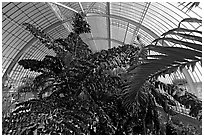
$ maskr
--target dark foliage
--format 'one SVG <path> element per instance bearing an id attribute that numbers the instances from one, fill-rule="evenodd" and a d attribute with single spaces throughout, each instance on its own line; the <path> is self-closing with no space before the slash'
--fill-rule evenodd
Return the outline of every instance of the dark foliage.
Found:
<path id="1" fill-rule="evenodd" d="M 73 31 L 67 38 L 63 39 L 51 40 L 44 32 L 30 24 L 24 24 L 30 32 L 50 49 L 55 50 L 56 56 L 45 56 L 42 61 L 25 59 L 18 62 L 25 68 L 37 72 L 41 72 L 28 87 L 24 87 L 24 93 L 27 90 L 37 93 L 37 98 L 17 103 L 15 109 L 9 116 L 4 118 L 2 123 L 3 129 L 3 134 L 18 135 L 28 135 L 32 134 L 39 135 L 51 134 L 74 135 L 102 135 L 149 134 L 161 134 L 160 122 L 158 118 L 159 116 L 157 109 L 156 102 L 166 108 L 165 99 L 170 106 L 174 103 L 166 96 L 155 91 L 151 83 L 146 83 L 140 90 L 136 90 L 134 94 L 134 101 L 128 108 L 124 104 L 124 97 L 129 89 L 129 83 L 133 81 L 130 74 L 126 73 L 129 66 L 142 63 L 145 57 L 141 56 L 139 49 L 131 45 L 125 45 L 121 47 L 114 48 L 95 53 L 92 52 L 79 36 L 81 33 L 90 33 L 90 27 L 87 23 L 82 15 L 77 14 L 73 19 Z M 167 125 L 167 129 L 168 134 L 173 134 L 171 126 Z"/>
<path id="2" fill-rule="evenodd" d="M 86 33 L 90 33 L 90 26 L 86 21 L 83 15 L 83 14 L 84 13 L 80 14 L 77 13 L 73 18 L 73 24 L 72 24 L 74 28 L 74 30 L 73 31 L 77 34 Z"/>
<path id="3" fill-rule="evenodd" d="M 19 64 L 23 66 L 26 69 L 33 71 L 42 73 L 33 80 L 29 87 L 23 87 L 20 92 L 29 92 L 31 91 L 37 93 L 37 98 L 22 102 L 17 104 L 15 110 L 11 113 L 9 117 L 5 118 L 3 122 L 3 134 L 130 134 L 127 130 L 134 126 L 133 122 L 136 118 L 130 111 L 129 114 L 122 105 L 122 102 L 120 97 L 123 80 L 112 72 L 116 67 L 125 67 L 130 64 L 138 49 L 130 45 L 102 51 L 93 54 L 85 43 L 80 39 L 79 34 L 83 33 L 90 32 L 89 26 L 82 17 L 77 14 L 74 19 L 74 32 L 69 35 L 66 39 L 62 39 L 52 40 L 42 31 L 29 24 L 24 24 L 30 32 L 49 48 L 54 50 L 57 54 L 56 57 L 47 56 L 41 61 L 26 59 L 19 61 Z M 135 129 L 134 133 L 139 134 Z"/>
<path id="4" fill-rule="evenodd" d="M 19 61 L 19 65 L 21 65 L 26 69 L 30 69 L 30 71 L 40 72 L 45 73 L 53 73 L 57 74 L 61 72 L 62 70 L 62 63 L 58 58 L 51 56 L 46 55 L 44 59 L 41 61 L 34 60 L 30 59 L 26 59 Z"/>

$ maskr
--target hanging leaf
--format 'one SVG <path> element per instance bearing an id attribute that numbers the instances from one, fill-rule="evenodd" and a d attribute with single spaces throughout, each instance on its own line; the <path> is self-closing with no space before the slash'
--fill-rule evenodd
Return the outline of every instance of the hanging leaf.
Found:
<path id="1" fill-rule="evenodd" d="M 180 72 L 183 73 L 183 68 L 185 68 L 185 65 L 181 65 L 179 68 Z"/>
<path id="2" fill-rule="evenodd" d="M 196 62 L 192 62 L 191 64 L 192 72 L 194 72 L 196 64 Z"/>

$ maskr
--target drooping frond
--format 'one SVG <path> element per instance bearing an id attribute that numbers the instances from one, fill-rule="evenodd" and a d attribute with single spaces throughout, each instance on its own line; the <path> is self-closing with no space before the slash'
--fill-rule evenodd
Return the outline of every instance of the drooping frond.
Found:
<path id="1" fill-rule="evenodd" d="M 197 62 L 202 61 L 202 39 L 201 35 L 199 36 L 195 36 L 192 34 L 187 32 L 191 32 L 198 32 L 197 31 L 185 29 L 177 28 L 169 31 L 163 34 L 162 36 L 170 35 L 173 33 L 173 35 L 179 36 L 183 37 L 181 39 L 177 39 L 168 37 L 169 38 L 165 37 L 159 38 L 153 41 L 153 43 L 156 42 L 156 44 L 154 45 L 149 45 L 145 47 L 145 49 L 159 53 L 159 55 L 152 54 L 148 55 L 146 59 L 142 59 L 143 63 L 139 64 L 136 64 L 130 67 L 129 71 L 129 75 L 132 75 L 131 81 L 129 82 L 129 86 L 128 90 L 125 91 L 124 102 L 125 105 L 128 106 L 133 103 L 137 96 L 140 89 L 145 82 L 146 81 L 151 78 L 156 78 L 161 75 L 170 74 L 176 71 L 180 68 L 181 70 L 186 66 L 192 66 L 193 69 L 196 63 Z M 158 47 L 157 42 L 161 40 L 163 41 L 167 41 L 174 44 L 178 44 L 182 46 L 183 47 L 167 47 L 159 46 Z M 195 21 L 200 23 L 200 21 L 195 19 L 189 19 L 189 18 L 185 20 L 182 20 L 182 22 L 186 21 L 193 22 Z M 194 40 L 198 41 L 196 43 L 190 42 L 189 43 L 190 40 Z M 177 32 L 178 31 L 183 32 L 181 33 L 175 33 L 173 32 Z M 200 35 L 203 32 L 199 32 Z M 185 33 L 189 34 L 187 35 L 183 33 Z"/>

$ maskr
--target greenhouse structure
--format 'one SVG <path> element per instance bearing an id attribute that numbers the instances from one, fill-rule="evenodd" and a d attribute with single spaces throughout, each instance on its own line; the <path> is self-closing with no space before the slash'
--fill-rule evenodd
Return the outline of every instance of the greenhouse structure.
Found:
<path id="1" fill-rule="evenodd" d="M 108 2 L 2 2 L 2 102 L 2 135 L 202 135 L 202 18 L 202 4 L 198 2 L 117 2 L 106 1 Z"/>

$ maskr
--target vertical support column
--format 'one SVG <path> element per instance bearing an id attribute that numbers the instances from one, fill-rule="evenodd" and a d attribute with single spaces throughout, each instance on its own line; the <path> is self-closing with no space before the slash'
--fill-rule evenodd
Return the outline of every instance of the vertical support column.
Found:
<path id="1" fill-rule="evenodd" d="M 128 30 L 129 26 L 129 21 L 128 23 L 125 34 L 123 42 L 125 45 L 125 42 Z"/>
<path id="2" fill-rule="evenodd" d="M 92 9 L 96 2 L 92 2 L 88 8 L 85 12 L 85 15 L 87 13 Z"/>
<path id="3" fill-rule="evenodd" d="M 111 33 L 110 22 L 110 2 L 107 2 L 107 10 L 106 8 L 107 12 L 107 16 L 108 14 L 107 19 L 107 29 L 108 43 L 108 47 L 111 48 L 111 39 L 110 41 L 111 37 Z"/>

